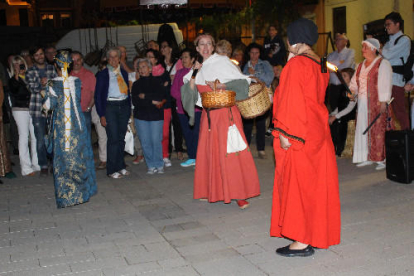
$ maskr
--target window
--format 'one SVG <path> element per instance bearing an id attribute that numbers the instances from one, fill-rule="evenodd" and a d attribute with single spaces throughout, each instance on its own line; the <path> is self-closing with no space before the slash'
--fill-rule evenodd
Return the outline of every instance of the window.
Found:
<path id="1" fill-rule="evenodd" d="M 19 9 L 19 16 L 20 22 L 20 26 L 25 26 L 25 27 L 29 26 L 28 11 L 27 9 Z"/>
<path id="2" fill-rule="evenodd" d="M 337 33 L 345 33 L 347 32 L 346 19 L 346 7 L 344 6 L 342 7 L 334 8 L 333 11 L 333 33 L 334 35 Z"/>
<path id="3" fill-rule="evenodd" d="M 45 14 L 41 14 L 41 18 L 42 26 L 45 27 L 49 27 L 53 28 L 54 26 L 54 15 L 52 13 L 48 14 L 44 13 Z"/>
<path id="4" fill-rule="evenodd" d="M 69 13 L 62 13 L 60 14 L 61 22 L 61 27 L 66 28 L 71 28 L 72 26 L 71 14 Z"/>

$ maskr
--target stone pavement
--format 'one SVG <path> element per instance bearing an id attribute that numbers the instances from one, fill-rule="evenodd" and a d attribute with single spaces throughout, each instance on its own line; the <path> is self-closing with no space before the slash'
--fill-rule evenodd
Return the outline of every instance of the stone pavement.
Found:
<path id="1" fill-rule="evenodd" d="M 385 179 L 385 171 L 376 172 L 373 166 L 358 169 L 352 165 L 350 159 L 338 159 L 342 208 L 342 243 L 327 250 L 318 250 L 314 256 L 306 258 L 286 258 L 275 255 L 275 249 L 288 244 L 288 240 L 269 237 L 269 226 L 274 169 L 273 157 L 266 160 L 255 159 L 261 182 L 261 196 L 250 200 L 252 206 L 241 211 L 236 204 L 208 203 L 192 199 L 193 168 L 180 168 L 178 160 L 173 158 L 173 166 L 162 175 L 146 175 L 146 164 L 132 165 L 132 158 L 128 157 L 127 162 L 132 172 L 130 176 L 120 180 L 109 179 L 103 171 L 97 171 L 99 193 L 88 203 L 60 210 L 56 209 L 52 177 L 21 177 L 11 180 L 3 178 L 4 185 L 0 185 L 0 276 L 94 275 L 99 276 L 144 275 L 249 275 L 410 275 L 414 275 L 414 185 L 398 184 Z M 267 154 L 271 157 L 272 147 L 266 147 Z M 13 155 L 13 161 L 18 164 L 18 158 Z M 20 175 L 17 165 L 13 170 Z"/>

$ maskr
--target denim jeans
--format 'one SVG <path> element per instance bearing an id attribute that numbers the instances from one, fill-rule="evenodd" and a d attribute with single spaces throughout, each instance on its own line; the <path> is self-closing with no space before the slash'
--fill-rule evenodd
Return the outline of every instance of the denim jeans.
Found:
<path id="1" fill-rule="evenodd" d="M 185 114 L 178 114 L 178 116 L 182 130 L 187 148 L 187 152 L 189 157 L 189 159 L 196 159 L 197 148 L 199 135 L 200 120 L 201 116 L 201 112 L 195 112 L 195 121 L 194 126 L 190 126 L 189 123 L 189 117 Z"/>
<path id="2" fill-rule="evenodd" d="M 164 122 L 163 120 L 155 121 L 147 121 L 143 120 L 135 119 L 135 124 L 137 131 L 141 144 L 144 156 L 148 168 L 160 168 L 164 166 L 163 157 L 162 141 L 163 137 L 163 126 Z"/>
<path id="3" fill-rule="evenodd" d="M 44 117 L 33 117 L 33 121 L 34 131 L 36 139 L 36 144 L 38 160 L 38 163 L 41 168 L 47 168 L 48 166 L 47 156 L 45 144 L 44 137 L 46 133 L 45 129 L 46 127 L 46 118 Z"/>
<path id="4" fill-rule="evenodd" d="M 125 136 L 126 134 L 128 121 L 131 113 L 131 108 L 128 102 L 128 99 L 121 101 L 107 101 L 105 119 L 106 117 L 107 149 L 107 174 L 109 175 L 119 171 L 126 168 L 124 160 Z"/>

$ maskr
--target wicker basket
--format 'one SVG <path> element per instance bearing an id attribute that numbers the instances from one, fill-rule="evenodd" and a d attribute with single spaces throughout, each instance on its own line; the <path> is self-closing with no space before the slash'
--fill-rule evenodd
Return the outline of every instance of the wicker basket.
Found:
<path id="1" fill-rule="evenodd" d="M 218 108 L 231 107 L 235 105 L 236 101 L 236 94 L 234 91 L 226 90 L 216 90 L 216 86 L 219 81 L 217 79 L 214 84 L 214 91 L 210 92 L 206 92 L 200 93 L 202 101 L 202 104 L 203 108 L 209 109 L 214 108 Z"/>
<path id="2" fill-rule="evenodd" d="M 257 83 L 252 83 L 249 88 L 249 96 L 246 100 L 237 101 L 236 104 L 242 116 L 246 119 L 251 119 L 262 115 L 270 109 L 271 105 L 269 94 L 269 90 L 262 81 Z"/>

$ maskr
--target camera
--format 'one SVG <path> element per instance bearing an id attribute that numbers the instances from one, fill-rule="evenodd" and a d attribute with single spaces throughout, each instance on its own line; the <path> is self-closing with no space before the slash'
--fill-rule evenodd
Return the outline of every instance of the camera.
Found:
<path id="1" fill-rule="evenodd" d="M 20 64 L 19 67 L 20 70 L 25 70 L 26 69 L 24 64 Z"/>

